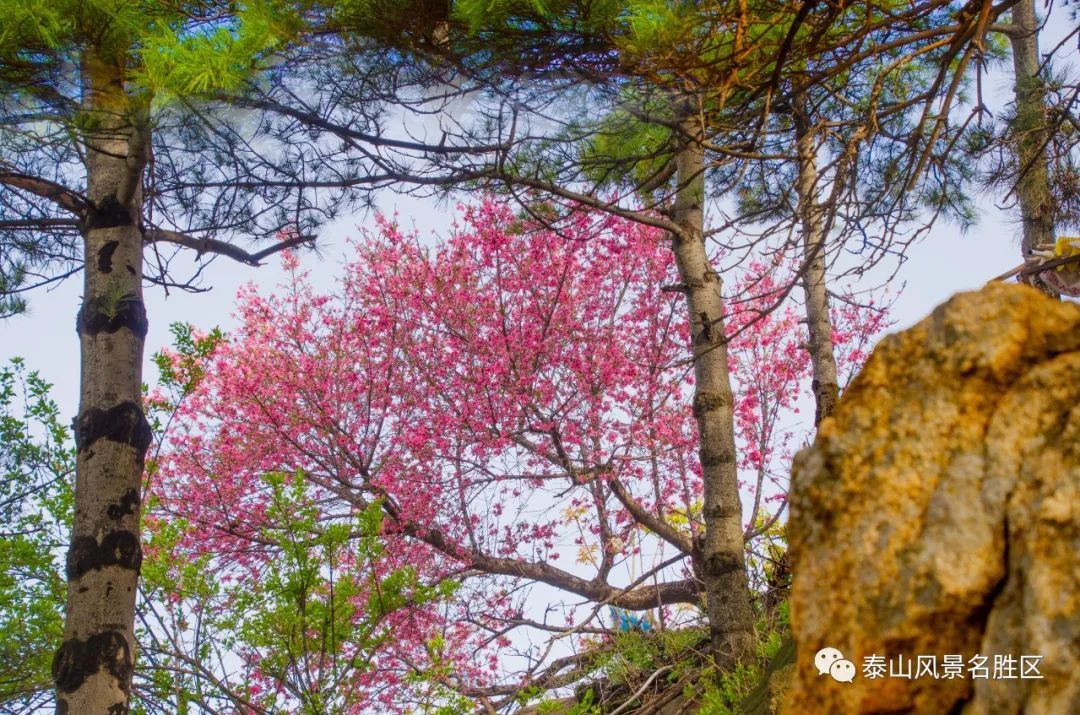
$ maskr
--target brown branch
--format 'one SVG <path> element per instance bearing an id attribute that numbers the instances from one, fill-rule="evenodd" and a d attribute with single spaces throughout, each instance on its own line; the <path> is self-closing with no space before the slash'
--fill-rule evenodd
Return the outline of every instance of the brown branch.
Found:
<path id="1" fill-rule="evenodd" d="M 486 574 L 516 577 L 544 583 L 595 602 L 603 602 L 628 610 L 638 611 L 678 603 L 695 604 L 700 602 L 699 587 L 695 580 L 687 579 L 627 590 L 612 586 L 600 580 L 587 580 L 547 563 L 499 557 L 468 551 L 449 543 L 440 531 L 423 527 L 413 522 L 398 523 L 400 530 L 405 534 L 421 541 L 452 558 L 465 562 L 470 568 Z M 387 509 L 393 519 L 396 510 Z"/>
<path id="2" fill-rule="evenodd" d="M 41 230 L 61 228 L 78 230 L 80 226 L 80 222 L 75 219 L 47 218 L 46 217 L 34 219 L 22 219 L 0 220 L 0 230 Z"/>
<path id="3" fill-rule="evenodd" d="M 207 253 L 221 255 L 252 266 L 260 266 L 262 260 L 278 252 L 313 242 L 317 236 L 310 234 L 297 236 L 277 243 L 260 251 L 251 253 L 233 244 L 213 238 L 199 238 L 182 233 L 163 229 L 150 229 L 143 232 L 145 243 L 164 242 L 195 250 L 200 255 Z"/>
<path id="4" fill-rule="evenodd" d="M 530 685 L 535 686 L 544 691 L 548 691 L 569 685 L 579 680 L 590 672 L 594 661 L 612 649 L 610 644 L 603 644 L 580 653 L 569 655 L 556 659 L 540 673 L 528 681 Z M 467 686 L 454 688 L 466 697 L 516 696 L 523 690 L 521 683 L 509 683 L 483 687 Z"/>
<path id="5" fill-rule="evenodd" d="M 233 104 L 247 108 L 271 112 L 295 119 L 304 124 L 322 129 L 340 138 L 362 142 L 375 147 L 384 147 L 436 155 L 452 155 L 456 154 L 477 155 L 506 151 L 509 147 L 503 144 L 491 144 L 471 146 L 448 146 L 443 143 L 435 144 L 394 139 L 364 132 L 328 120 L 313 111 L 305 111 L 268 99 L 249 98 L 232 98 L 228 100 Z"/>
<path id="6" fill-rule="evenodd" d="M 1014 276 L 1018 276 L 1022 277 L 1040 273 L 1061 266 L 1077 262 L 1080 262 L 1080 255 L 1071 255 L 1054 259 L 1034 265 L 1027 263 L 1022 264 L 1013 269 L 994 278 L 989 282 L 1002 281 Z"/>
<path id="7" fill-rule="evenodd" d="M 690 538 L 645 509 L 616 477 L 613 476 L 606 480 L 616 498 L 631 515 L 637 523 L 653 532 L 688 556 L 693 552 Z M 553 433 L 553 439 L 556 449 L 554 454 L 538 445 L 522 435 L 511 437 L 515 443 L 566 471 L 569 478 L 577 485 L 582 484 L 582 475 L 574 469 L 570 459 L 563 449 L 557 433 Z M 600 468 L 589 470 L 597 475 L 604 469 Z"/>
<path id="8" fill-rule="evenodd" d="M 647 212 L 623 208 L 614 203 L 600 199 L 594 195 L 571 190 L 538 178 L 512 175 L 498 169 L 485 173 L 486 177 L 504 184 L 508 189 L 518 186 L 535 191 L 544 192 L 579 206 L 601 210 L 618 217 L 663 230 L 675 235 L 682 235 L 682 229 L 672 222 Z"/>
<path id="9" fill-rule="evenodd" d="M 997 23 L 989 25 L 987 29 L 988 31 L 1003 34 L 1009 37 L 1018 37 L 1023 35 L 1022 31 L 1014 25 L 1010 23 Z"/>
<path id="10" fill-rule="evenodd" d="M 613 494 L 639 525 L 655 533 L 661 538 L 685 554 L 691 555 L 693 548 L 690 537 L 682 533 L 657 516 L 649 512 L 633 497 L 622 483 L 617 478 L 613 477 L 607 480 Z"/>
<path id="11" fill-rule="evenodd" d="M 28 192 L 51 201 L 64 210 L 81 216 L 88 207 L 89 203 L 84 196 L 55 182 L 45 179 L 8 170 L 0 170 L 0 183 Z"/>

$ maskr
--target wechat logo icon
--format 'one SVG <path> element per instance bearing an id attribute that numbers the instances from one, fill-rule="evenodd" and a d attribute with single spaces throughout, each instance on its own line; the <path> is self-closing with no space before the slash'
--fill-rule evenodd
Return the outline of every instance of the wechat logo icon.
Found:
<path id="1" fill-rule="evenodd" d="M 842 653 L 836 648 L 826 647 L 817 652 L 814 659 L 819 675 L 830 675 L 834 680 L 844 683 L 851 683 L 854 679 L 857 669 L 852 661 L 845 659 Z"/>

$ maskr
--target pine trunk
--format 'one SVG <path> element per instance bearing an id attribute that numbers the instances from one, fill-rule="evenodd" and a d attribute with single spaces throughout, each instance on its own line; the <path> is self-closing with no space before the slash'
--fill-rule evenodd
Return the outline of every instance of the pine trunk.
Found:
<path id="1" fill-rule="evenodd" d="M 1012 8 L 1012 31 L 1008 35 L 1011 43 L 1014 68 L 1014 82 L 1017 179 L 1015 189 L 1021 213 L 1023 230 L 1022 251 L 1026 257 L 1036 246 L 1054 243 L 1054 211 L 1046 153 L 1048 130 L 1045 112 L 1045 84 L 1039 73 L 1041 61 L 1038 43 L 1038 25 L 1034 0 L 1022 0 Z"/>
<path id="2" fill-rule="evenodd" d="M 88 50 L 82 67 L 88 127 L 84 151 L 90 207 L 84 219 L 84 297 L 77 319 L 81 356 L 80 410 L 74 424 L 77 455 L 74 522 L 66 566 L 68 594 L 64 639 L 52 663 L 57 700 L 56 712 L 84 715 L 116 715 L 127 712 L 135 658 L 134 624 L 136 592 L 141 561 L 140 532 L 141 485 L 145 454 L 152 436 L 141 403 L 141 369 L 147 322 L 142 296 L 141 186 L 147 151 L 146 129 L 125 93 L 123 56 L 107 56 Z"/>
<path id="3" fill-rule="evenodd" d="M 672 219 L 682 233 L 671 238 L 675 259 L 685 292 L 690 319 L 695 380 L 693 408 L 699 432 L 704 491 L 703 501 L 704 535 L 696 546 L 696 569 L 703 582 L 714 657 L 718 666 L 725 669 L 753 653 L 755 639 L 746 566 L 734 436 L 733 395 L 729 372 L 721 281 L 706 251 L 703 228 L 704 156 L 701 146 L 690 138 L 677 154 L 677 191 Z"/>
<path id="4" fill-rule="evenodd" d="M 793 116 L 795 125 L 798 162 L 797 192 L 799 217 L 802 229 L 804 260 L 802 280 L 808 329 L 808 345 L 812 368 L 812 388 L 815 399 L 815 426 L 831 414 L 839 397 L 839 388 L 832 336 L 825 268 L 825 240 L 822 211 L 817 199 L 817 148 L 811 123 L 800 100 L 796 100 Z"/>

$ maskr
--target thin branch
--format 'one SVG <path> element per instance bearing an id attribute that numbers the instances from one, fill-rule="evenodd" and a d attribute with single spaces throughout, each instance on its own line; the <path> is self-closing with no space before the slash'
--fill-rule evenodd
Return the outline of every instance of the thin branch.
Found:
<path id="1" fill-rule="evenodd" d="M 49 218 L 42 217 L 35 219 L 22 219 L 0 220 L 0 230 L 42 230 L 56 228 L 79 229 L 80 225 L 79 221 L 75 219 Z"/>
<path id="2" fill-rule="evenodd" d="M 660 668 L 653 672 L 637 690 L 624 700 L 622 704 L 610 713 L 610 715 L 617 715 L 625 711 L 633 705 L 636 701 L 659 676 L 673 669 L 674 665 L 668 665 Z"/>
<path id="3" fill-rule="evenodd" d="M 150 229 L 143 232 L 145 243 L 165 242 L 195 250 L 200 255 L 207 253 L 221 255 L 252 266 L 260 266 L 262 260 L 281 251 L 312 243 L 317 237 L 311 233 L 287 239 L 255 253 L 251 253 L 233 244 L 213 238 L 200 238 L 179 232 L 162 229 Z"/>

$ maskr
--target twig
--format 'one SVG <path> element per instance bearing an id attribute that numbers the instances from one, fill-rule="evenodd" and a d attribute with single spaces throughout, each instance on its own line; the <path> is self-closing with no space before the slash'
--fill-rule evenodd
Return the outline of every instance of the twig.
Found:
<path id="1" fill-rule="evenodd" d="M 609 715 L 618 715 L 628 709 L 637 698 L 641 696 L 654 681 L 657 677 L 666 672 L 672 670 L 672 665 L 664 666 L 657 670 L 630 696 L 625 700 L 623 704 L 611 712 Z"/>

